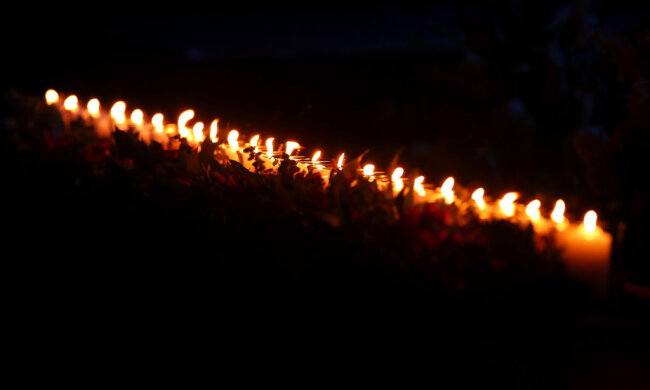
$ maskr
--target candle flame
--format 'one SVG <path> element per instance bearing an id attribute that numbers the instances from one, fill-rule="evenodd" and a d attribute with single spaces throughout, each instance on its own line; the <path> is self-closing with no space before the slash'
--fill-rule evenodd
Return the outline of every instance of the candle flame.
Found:
<path id="1" fill-rule="evenodd" d="M 339 170 L 343 168 L 344 158 L 344 153 L 342 153 L 339 157 L 337 163 L 337 167 Z"/>
<path id="2" fill-rule="evenodd" d="M 424 183 L 425 178 L 424 176 L 420 176 L 414 179 L 413 188 L 420 196 L 425 196 L 426 192 L 423 186 L 423 181 Z"/>
<path id="3" fill-rule="evenodd" d="M 73 111 L 77 109 L 78 105 L 78 99 L 76 95 L 69 95 L 64 101 L 64 108 L 69 111 Z"/>
<path id="4" fill-rule="evenodd" d="M 371 176 L 374 174 L 374 170 L 375 166 L 372 164 L 366 164 L 363 168 L 363 175 L 366 176 Z"/>
<path id="5" fill-rule="evenodd" d="M 193 127 L 192 132 L 195 140 L 199 143 L 203 142 L 205 138 L 205 136 L 203 132 L 204 128 L 204 126 L 203 122 L 197 122 Z"/>
<path id="6" fill-rule="evenodd" d="M 321 151 L 319 150 L 317 150 L 314 154 L 311 160 L 313 164 L 318 162 L 321 155 Z"/>
<path id="7" fill-rule="evenodd" d="M 126 122 L 125 112 L 126 108 L 126 103 L 123 101 L 122 101 L 115 102 L 110 111 L 111 116 L 117 124 L 121 124 L 125 122 Z"/>
<path id="8" fill-rule="evenodd" d="M 594 210 L 590 210 L 585 214 L 583 224 L 585 230 L 589 233 L 593 233 L 596 229 L 597 215 L 595 211 Z"/>
<path id="9" fill-rule="evenodd" d="M 98 99 L 96 98 L 92 98 L 87 104 L 87 110 L 90 116 L 94 117 L 92 118 L 96 118 L 99 116 L 100 110 L 100 103 Z"/>
<path id="10" fill-rule="evenodd" d="M 163 133 L 164 127 L 163 123 L 164 117 L 162 113 L 157 113 L 152 117 L 151 122 L 154 127 L 155 131 L 159 133 Z"/>
<path id="11" fill-rule="evenodd" d="M 287 155 L 291 156 L 291 155 L 294 150 L 299 148 L 300 146 L 297 142 L 291 141 L 287 141 L 285 148 L 285 151 Z"/>
<path id="12" fill-rule="evenodd" d="M 391 180 L 393 183 L 393 189 L 395 192 L 399 192 L 403 189 L 403 185 L 404 186 L 402 177 L 404 173 L 404 169 L 400 167 L 397 167 L 393 172 L 391 176 Z"/>
<path id="13" fill-rule="evenodd" d="M 540 212 L 539 209 L 541 205 L 541 204 L 540 200 L 535 200 L 531 201 L 526 207 L 526 213 L 529 217 L 531 220 L 535 221 L 539 220 L 540 216 Z"/>
<path id="14" fill-rule="evenodd" d="M 178 120 L 178 131 L 180 135 L 182 138 L 186 138 L 190 136 L 191 134 L 190 129 L 186 127 L 187 122 L 193 118 L 195 114 L 193 109 L 188 109 L 180 114 Z"/>
<path id="15" fill-rule="evenodd" d="M 227 137 L 228 145 L 229 143 L 230 148 L 236 151 L 239 149 L 239 140 L 238 142 L 239 132 L 234 129 L 229 132 L 229 133 Z"/>
<path id="16" fill-rule="evenodd" d="M 132 123 L 139 126 L 143 124 L 144 120 L 144 114 L 142 110 L 140 109 L 135 109 L 132 113 L 130 118 Z"/>
<path id="17" fill-rule="evenodd" d="M 267 157 L 272 158 L 273 156 L 273 143 L 274 139 L 275 138 L 271 137 L 266 140 Z"/>
<path id="18" fill-rule="evenodd" d="M 255 152 L 257 152 L 257 146 L 260 136 L 261 135 L 255 135 L 251 138 L 250 142 L 250 146 L 252 146 L 253 147 Z"/>
<path id="19" fill-rule="evenodd" d="M 505 194 L 499 203 L 500 206 L 505 215 L 509 217 L 514 215 L 514 201 L 519 197 L 518 193 L 514 192 L 510 192 Z"/>
<path id="20" fill-rule="evenodd" d="M 454 194 L 453 190 L 454 182 L 454 177 L 450 177 L 446 179 L 441 187 L 441 192 L 445 200 L 445 204 L 450 204 L 454 202 Z"/>
<path id="21" fill-rule="evenodd" d="M 209 137 L 213 143 L 217 143 L 218 141 L 218 136 L 217 138 L 218 130 L 218 123 L 219 119 L 214 119 L 211 124 L 210 127 Z"/>
<path id="22" fill-rule="evenodd" d="M 486 206 L 485 202 L 483 198 L 485 191 L 483 188 L 477 188 L 471 195 L 471 197 L 475 202 L 479 210 L 483 210 Z"/>
<path id="23" fill-rule="evenodd" d="M 559 224 L 563 223 L 565 219 L 564 215 L 565 209 L 565 203 L 562 199 L 558 199 L 553 210 L 551 214 L 551 219 L 555 222 Z"/>
<path id="24" fill-rule="evenodd" d="M 52 105 L 58 102 L 59 98 L 59 94 L 54 90 L 50 89 L 46 91 L 45 96 L 46 104 L 51 105 Z"/>

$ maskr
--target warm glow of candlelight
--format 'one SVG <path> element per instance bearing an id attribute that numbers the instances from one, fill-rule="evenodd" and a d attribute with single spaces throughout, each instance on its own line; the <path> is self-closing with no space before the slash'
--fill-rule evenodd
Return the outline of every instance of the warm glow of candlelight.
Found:
<path id="1" fill-rule="evenodd" d="M 479 210 L 483 210 L 486 206 L 485 202 L 483 198 L 485 191 L 483 188 L 477 188 L 471 195 L 471 197 L 475 202 Z"/>
<path id="2" fill-rule="evenodd" d="M 338 169 L 342 169 L 343 168 L 344 158 L 344 153 L 342 153 L 339 157 L 337 163 L 337 167 Z"/>
<path id="3" fill-rule="evenodd" d="M 163 132 L 164 128 L 163 122 L 164 118 L 162 113 L 157 113 L 152 117 L 151 122 L 154 127 L 155 131 L 159 133 Z"/>
<path id="4" fill-rule="evenodd" d="M 300 146 L 297 142 L 293 141 L 287 141 L 285 148 L 285 153 L 290 156 L 291 156 L 292 152 L 300 147 Z"/>
<path id="5" fill-rule="evenodd" d="M 205 138 L 203 131 L 204 130 L 204 126 L 203 122 L 197 122 L 193 127 L 192 131 L 195 141 L 199 143 L 203 142 Z"/>
<path id="6" fill-rule="evenodd" d="M 122 101 L 117 101 L 119 102 L 114 103 L 110 111 L 111 116 L 117 124 L 121 124 L 125 122 L 126 122 L 126 118 L 125 114 L 126 108 L 126 103 Z"/>
<path id="7" fill-rule="evenodd" d="M 218 136 L 217 138 L 218 130 L 218 123 L 219 119 L 214 119 L 211 123 L 210 127 L 209 136 L 211 140 L 214 144 L 218 142 Z"/>
<path id="8" fill-rule="evenodd" d="M 595 232 L 596 228 L 597 216 L 596 212 L 594 210 L 590 210 L 585 214 L 583 224 L 584 228 L 586 232 L 591 233 Z"/>
<path id="9" fill-rule="evenodd" d="M 404 173 L 404 169 L 400 167 L 397 167 L 393 172 L 391 176 L 391 180 L 393 184 L 393 190 L 398 193 L 402 190 L 404 186 L 402 177 Z"/>
<path id="10" fill-rule="evenodd" d="M 229 143 L 230 148 L 236 151 L 239 149 L 239 144 L 238 140 L 239 136 L 239 132 L 234 129 L 229 132 L 229 133 L 227 137 L 228 145 Z"/>
<path id="11" fill-rule="evenodd" d="M 135 109 L 132 113 L 130 119 L 132 123 L 138 126 L 142 125 L 144 122 L 144 114 L 142 110 L 140 109 Z"/>
<path id="12" fill-rule="evenodd" d="M 59 94 L 54 90 L 50 89 L 46 91 L 45 96 L 46 103 L 49 105 L 52 105 L 58 102 L 59 98 Z"/>
<path id="13" fill-rule="evenodd" d="M 551 219 L 555 222 L 559 224 L 563 223 L 565 219 L 564 215 L 565 209 L 565 203 L 562 199 L 558 199 L 553 210 L 551 214 Z"/>
<path id="14" fill-rule="evenodd" d="M 272 158 L 273 156 L 273 143 L 274 139 L 275 138 L 271 137 L 266 140 L 267 157 Z"/>
<path id="15" fill-rule="evenodd" d="M 71 95 L 65 99 L 64 102 L 64 108 L 69 111 L 73 111 L 77 109 L 78 107 L 78 99 L 75 95 Z"/>
<path id="16" fill-rule="evenodd" d="M 314 154 L 311 160 L 313 164 L 318 162 L 321 155 L 321 151 L 319 150 L 317 150 Z"/>
<path id="17" fill-rule="evenodd" d="M 90 116 L 94 117 L 92 118 L 96 118 L 99 116 L 100 110 L 100 103 L 98 99 L 96 98 L 92 98 L 87 104 L 87 110 Z"/>
<path id="18" fill-rule="evenodd" d="M 424 176 L 420 176 L 414 179 L 413 188 L 420 196 L 425 196 L 426 192 L 423 186 L 423 181 L 424 183 L 425 178 Z"/>
<path id="19" fill-rule="evenodd" d="M 374 174 L 374 170 L 375 166 L 372 164 L 366 164 L 363 168 L 363 175 L 366 176 L 371 176 Z"/>
<path id="20" fill-rule="evenodd" d="M 526 207 L 526 213 L 532 221 L 538 221 L 540 218 L 540 213 L 539 208 L 540 210 L 541 203 L 538 199 L 531 201 Z"/>
<path id="21" fill-rule="evenodd" d="M 505 194 L 499 203 L 500 206 L 505 215 L 509 217 L 514 215 L 515 206 L 514 205 L 514 201 L 519 197 L 518 193 L 514 192 L 510 192 Z"/>
<path id="22" fill-rule="evenodd" d="M 191 134 L 190 129 L 186 127 L 187 122 L 193 118 L 195 114 L 193 110 L 192 109 L 188 109 L 180 114 L 178 120 L 178 131 L 180 135 L 182 138 L 186 138 L 190 136 Z"/>
<path id="23" fill-rule="evenodd" d="M 446 179 L 441 187 L 441 192 L 445 200 L 445 204 L 450 204 L 454 202 L 454 194 L 453 190 L 454 182 L 454 177 L 450 177 Z"/>
<path id="24" fill-rule="evenodd" d="M 260 136 L 261 135 L 255 135 L 251 138 L 250 142 L 250 146 L 254 148 L 254 152 L 257 152 L 257 146 Z"/>

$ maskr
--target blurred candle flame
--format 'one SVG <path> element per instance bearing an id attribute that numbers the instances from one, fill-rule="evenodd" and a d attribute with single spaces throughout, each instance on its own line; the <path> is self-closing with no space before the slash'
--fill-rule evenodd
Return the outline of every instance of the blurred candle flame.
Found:
<path id="1" fill-rule="evenodd" d="M 285 148 L 285 151 L 287 155 L 291 156 L 291 155 L 294 150 L 299 148 L 300 146 L 297 142 L 293 141 L 287 141 Z"/>
<path id="2" fill-rule="evenodd" d="M 87 104 L 87 110 L 90 116 L 94 118 L 95 118 L 99 117 L 100 109 L 100 103 L 98 99 L 96 98 L 92 98 Z"/>
<path id="3" fill-rule="evenodd" d="M 218 123 L 219 119 L 214 119 L 211 123 L 210 127 L 209 136 L 211 140 L 214 144 L 218 142 L 218 136 L 217 138 L 218 130 Z"/>
<path id="4" fill-rule="evenodd" d="M 64 101 L 64 108 L 69 111 L 73 111 L 77 109 L 78 105 L 78 98 L 74 95 L 69 95 Z"/>
<path id="5" fill-rule="evenodd" d="M 254 152 L 257 152 L 257 146 L 260 136 L 261 135 L 255 135 L 251 138 L 250 142 L 250 146 L 254 148 Z"/>
<path id="6" fill-rule="evenodd" d="M 413 188 L 420 196 L 425 196 L 426 192 L 423 186 L 423 181 L 424 183 L 425 178 L 424 176 L 420 176 L 414 179 Z"/>
<path id="7" fill-rule="evenodd" d="M 49 105 L 52 105 L 58 102 L 59 98 L 59 94 L 54 90 L 50 89 L 46 91 L 45 96 L 46 103 Z"/>
<path id="8" fill-rule="evenodd" d="M 123 101 L 122 101 L 115 102 L 110 111 L 111 116 L 117 124 L 122 124 L 126 122 L 126 118 L 125 114 L 126 108 L 126 103 Z"/>
<path id="9" fill-rule="evenodd" d="M 318 162 L 321 155 L 321 151 L 319 150 L 317 150 L 314 154 L 311 160 L 313 164 Z"/>
<path id="10" fill-rule="evenodd" d="M 526 207 L 526 213 L 532 221 L 538 221 L 540 218 L 540 211 L 539 211 L 541 204 L 540 200 L 534 199 L 536 200 L 531 201 Z"/>
<path id="11" fill-rule="evenodd" d="M 562 199 L 558 199 L 553 210 L 551 214 L 551 219 L 555 222 L 559 224 L 563 223 L 565 219 L 564 215 L 565 209 L 566 208 L 565 203 Z"/>
<path id="12" fill-rule="evenodd" d="M 505 194 L 499 203 L 500 206 L 505 215 L 509 217 L 513 216 L 514 214 L 515 207 L 514 206 L 514 201 L 519 197 L 518 193 L 514 192 L 510 192 Z"/>
<path id="13" fill-rule="evenodd" d="M 441 192 L 445 200 L 445 204 L 450 204 L 454 202 L 454 194 L 453 190 L 454 182 L 454 178 L 452 177 L 448 177 L 444 182 L 441 187 Z"/>
<path id="14" fill-rule="evenodd" d="M 229 143 L 230 148 L 236 151 L 239 149 L 239 142 L 238 140 L 239 136 L 239 132 L 234 129 L 229 132 L 229 133 L 227 137 L 228 145 Z"/>
<path id="15" fill-rule="evenodd" d="M 190 129 L 186 127 L 187 122 L 193 118 L 195 114 L 193 109 L 188 109 L 183 112 L 179 115 L 178 122 L 178 132 L 182 138 L 188 138 L 191 134 Z"/>
<path id="16" fill-rule="evenodd" d="M 192 131 L 194 138 L 196 142 L 201 143 L 204 141 L 205 137 L 204 132 L 203 134 L 204 126 L 203 122 L 197 122 L 193 127 Z"/>
<path id="17" fill-rule="evenodd" d="M 164 117 L 162 113 L 157 113 L 152 117 L 151 121 L 152 125 L 153 125 L 156 132 L 161 133 L 164 131 L 164 127 L 163 123 Z"/>
<path id="18" fill-rule="evenodd" d="M 479 210 L 483 210 L 486 206 L 485 202 L 483 198 L 485 191 L 483 188 L 477 188 L 471 195 L 471 197 L 475 202 Z"/>
<path id="19" fill-rule="evenodd" d="M 266 140 L 267 157 L 272 158 L 273 156 L 273 143 L 274 139 L 275 138 L 271 137 Z"/>
<path id="20" fill-rule="evenodd" d="M 144 120 L 144 114 L 142 110 L 140 109 L 135 109 L 132 113 L 130 118 L 132 123 L 139 126 L 143 124 Z"/>
<path id="21" fill-rule="evenodd" d="M 397 167 L 393 172 L 391 176 L 391 180 L 393 184 L 393 189 L 395 192 L 399 192 L 403 189 L 403 185 L 404 186 L 402 177 L 404 173 L 404 169 L 400 167 Z"/>
<path id="22" fill-rule="evenodd" d="M 344 158 L 344 153 L 342 153 L 339 157 L 337 163 L 337 167 L 339 170 L 343 168 Z"/>
<path id="23" fill-rule="evenodd" d="M 594 210 L 590 210 L 585 214 L 583 223 L 584 229 L 589 233 L 591 233 L 595 232 L 596 228 L 597 218 L 597 214 Z"/>
<path id="24" fill-rule="evenodd" d="M 366 176 L 371 176 L 374 174 L 374 170 L 375 166 L 372 164 L 366 164 L 363 168 L 363 175 Z"/>

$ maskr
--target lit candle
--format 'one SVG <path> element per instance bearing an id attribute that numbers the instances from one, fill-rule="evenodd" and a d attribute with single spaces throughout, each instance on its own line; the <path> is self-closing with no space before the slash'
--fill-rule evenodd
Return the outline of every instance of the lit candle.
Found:
<path id="1" fill-rule="evenodd" d="M 449 177 L 444 181 L 442 186 L 441 187 L 440 191 L 444 199 L 446 204 L 452 204 L 454 201 L 454 194 L 453 189 L 454 183 L 454 179 L 453 177 Z"/>
<path id="2" fill-rule="evenodd" d="M 400 167 L 397 167 L 393 172 L 391 176 L 391 180 L 393 187 L 393 195 L 396 196 L 401 192 L 404 186 L 404 183 L 402 177 L 404 173 L 404 169 Z"/>
<path id="3" fill-rule="evenodd" d="M 127 127 L 125 112 L 126 108 L 126 103 L 122 101 L 118 101 L 112 106 L 110 112 L 110 116 L 112 117 L 115 124 L 120 130 L 125 130 Z"/>
<path id="4" fill-rule="evenodd" d="M 597 214 L 592 210 L 585 214 L 583 224 L 567 226 L 563 231 L 557 231 L 557 240 L 558 246 L 562 251 L 561 257 L 565 264 L 567 271 L 576 279 L 586 284 L 595 295 L 602 298 L 606 296 L 609 271 L 612 236 L 597 225 Z"/>
<path id="5" fill-rule="evenodd" d="M 153 137 L 155 141 L 163 145 L 167 145 L 167 135 L 165 132 L 164 123 L 164 117 L 162 113 L 155 113 L 151 119 L 151 123 L 154 129 L 153 133 Z"/>

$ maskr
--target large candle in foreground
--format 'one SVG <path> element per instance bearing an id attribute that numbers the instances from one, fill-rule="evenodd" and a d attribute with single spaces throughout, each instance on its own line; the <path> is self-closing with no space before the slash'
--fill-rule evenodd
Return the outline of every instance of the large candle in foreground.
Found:
<path id="1" fill-rule="evenodd" d="M 561 231 L 557 231 L 558 245 L 562 251 L 562 258 L 568 271 L 575 279 L 588 285 L 593 294 L 601 298 L 606 298 L 609 272 L 612 236 L 596 224 L 597 215 L 593 210 L 586 213 L 583 225 L 572 225 Z"/>

